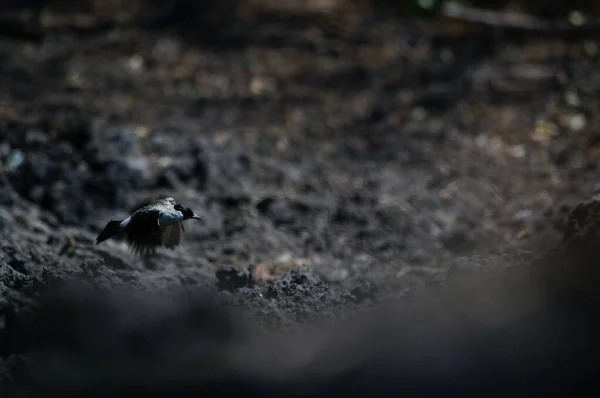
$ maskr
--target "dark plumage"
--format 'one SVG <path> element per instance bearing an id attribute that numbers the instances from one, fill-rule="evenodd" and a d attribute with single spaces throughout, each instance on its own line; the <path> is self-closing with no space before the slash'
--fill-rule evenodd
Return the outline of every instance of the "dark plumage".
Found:
<path id="1" fill-rule="evenodd" d="M 173 198 L 165 198 L 156 201 L 135 211 L 130 217 L 121 221 L 110 220 L 96 239 L 96 245 L 123 232 L 132 251 L 138 256 L 148 256 L 154 254 L 159 245 L 169 249 L 173 249 L 179 245 L 181 238 L 181 232 L 184 231 L 183 221 L 189 219 L 202 220 L 190 208 L 182 204 L 177 204 Z"/>

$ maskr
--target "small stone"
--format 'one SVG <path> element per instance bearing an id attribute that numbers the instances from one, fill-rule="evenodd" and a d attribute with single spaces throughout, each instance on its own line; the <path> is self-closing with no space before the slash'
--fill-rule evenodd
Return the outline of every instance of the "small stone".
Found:
<path id="1" fill-rule="evenodd" d="M 459 230 L 453 230 L 444 234 L 441 239 L 444 246 L 447 250 L 453 253 L 463 253 L 467 252 L 471 250 L 475 247 L 475 243 L 465 231 Z"/>
<path id="2" fill-rule="evenodd" d="M 421 107 L 415 107 L 412 111 L 412 117 L 417 121 L 423 121 L 425 120 L 427 116 L 427 112 L 425 108 Z"/>
<path id="3" fill-rule="evenodd" d="M 569 13 L 568 18 L 569 21 L 572 25 L 579 26 L 583 25 L 586 21 L 585 17 L 580 11 L 574 10 Z"/>
<path id="4" fill-rule="evenodd" d="M 575 92 L 571 91 L 567 91 L 565 95 L 565 100 L 568 105 L 574 107 L 580 106 L 581 103 L 579 95 Z"/>
<path id="5" fill-rule="evenodd" d="M 598 46 L 596 42 L 591 40 L 585 40 L 583 46 L 584 50 L 588 56 L 596 56 L 598 52 Z"/>
<path id="6" fill-rule="evenodd" d="M 249 87 L 249 89 L 252 94 L 257 96 L 265 93 L 269 88 L 268 82 L 263 78 L 256 76 L 251 79 L 251 81 Z"/>
<path id="7" fill-rule="evenodd" d="M 177 58 L 181 50 L 181 46 L 179 42 L 173 39 L 166 37 L 160 39 L 152 49 L 152 56 L 158 59 L 165 60 L 173 60 Z"/>
<path id="8" fill-rule="evenodd" d="M 9 144 L 5 142 L 1 143 L 0 144 L 0 157 L 5 157 L 9 155 L 11 151 L 11 148 Z"/>
<path id="9" fill-rule="evenodd" d="M 524 159 L 526 156 L 526 150 L 524 146 L 525 145 L 516 145 L 511 148 L 510 147 L 510 152 L 513 157 L 517 159 Z"/>
<path id="10" fill-rule="evenodd" d="M 573 131 L 580 131 L 586 127 L 587 125 L 587 118 L 582 114 L 577 114 L 568 118 L 567 122 L 568 124 L 569 129 Z"/>
<path id="11" fill-rule="evenodd" d="M 136 73 L 141 71 L 144 65 L 144 60 L 142 56 L 138 55 L 133 55 L 135 56 L 130 57 L 127 63 L 128 68 L 133 72 L 137 72 Z"/>
<path id="12" fill-rule="evenodd" d="M 250 287 L 254 285 L 252 274 L 254 274 L 247 269 L 240 269 L 230 266 L 222 266 L 216 271 L 217 285 L 220 290 L 225 290 L 231 292 L 243 287 Z"/>
<path id="13" fill-rule="evenodd" d="M 349 275 L 349 274 L 348 270 L 341 268 L 340 269 L 336 269 L 331 271 L 327 273 L 326 278 L 330 283 L 337 283 L 346 280 Z"/>
<path id="14" fill-rule="evenodd" d="M 133 130 L 135 136 L 140 139 L 143 139 L 148 137 L 150 133 L 150 129 L 146 126 L 142 125 L 138 125 L 134 128 L 134 132 Z"/>
<path id="15" fill-rule="evenodd" d="M 540 120 L 535 123 L 534 128 L 530 136 L 533 141 L 540 143 L 547 143 L 554 137 L 558 136 L 558 128 L 556 124 L 546 121 Z"/>
<path id="16" fill-rule="evenodd" d="M 520 221 L 524 220 L 529 219 L 532 217 L 532 211 L 529 209 L 523 209 L 516 213 L 514 217 L 513 217 L 515 221 Z"/>
<path id="17" fill-rule="evenodd" d="M 6 167 L 8 171 L 11 171 L 16 169 L 22 165 L 25 159 L 25 155 L 24 154 L 21 150 L 17 149 L 16 149 L 11 152 L 11 153 L 7 162 Z"/>
<path id="18" fill-rule="evenodd" d="M 373 300 L 378 293 L 378 288 L 373 282 L 369 281 L 364 281 L 353 289 L 351 293 L 355 298 L 356 302 L 360 303 L 368 299 Z"/>
<path id="19" fill-rule="evenodd" d="M 484 134 L 480 134 L 476 137 L 475 142 L 476 146 L 482 149 L 487 148 L 489 145 L 489 139 L 488 135 Z"/>

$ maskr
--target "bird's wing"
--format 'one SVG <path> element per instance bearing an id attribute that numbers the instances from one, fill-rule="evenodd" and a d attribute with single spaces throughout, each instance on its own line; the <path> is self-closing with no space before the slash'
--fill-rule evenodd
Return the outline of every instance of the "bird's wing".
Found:
<path id="1" fill-rule="evenodd" d="M 155 254 L 157 246 L 149 244 L 141 243 L 138 241 L 132 241 L 134 242 L 130 242 L 130 248 L 134 254 L 140 257 L 148 257 Z"/>
<path id="2" fill-rule="evenodd" d="M 174 199 L 169 197 L 170 198 L 166 198 L 158 199 L 139 208 L 131 216 L 137 216 L 143 214 L 154 213 L 163 211 L 171 209 L 175 206 L 176 202 Z"/>
<path id="3" fill-rule="evenodd" d="M 162 239 L 163 245 L 167 248 L 172 249 L 179 245 L 181 237 L 181 229 L 182 223 L 175 223 L 167 226 L 162 229 Z"/>
<path id="4" fill-rule="evenodd" d="M 167 198 L 159 199 L 152 203 L 150 206 L 157 207 L 161 207 L 170 208 L 176 205 L 176 200 L 175 202 L 174 198 L 169 197 Z"/>
<path id="5" fill-rule="evenodd" d="M 157 214 L 147 208 L 132 215 L 131 220 L 126 227 L 125 231 L 127 241 L 134 254 L 141 256 L 146 256 L 154 254 L 156 250 L 156 248 L 162 244 L 162 239 L 163 231 L 158 224 L 157 219 Z"/>

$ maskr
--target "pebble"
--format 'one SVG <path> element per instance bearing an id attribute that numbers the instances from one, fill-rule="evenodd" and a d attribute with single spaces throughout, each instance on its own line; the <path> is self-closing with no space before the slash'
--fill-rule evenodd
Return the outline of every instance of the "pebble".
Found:
<path id="1" fill-rule="evenodd" d="M 6 167 L 8 171 L 11 171 L 16 169 L 21 166 L 24 162 L 25 161 L 25 157 L 24 153 L 20 150 L 16 149 L 11 152 L 11 153 L 7 162 Z"/>
<path id="2" fill-rule="evenodd" d="M 572 116 L 567 118 L 567 125 L 570 130 L 575 131 L 580 131 L 586 127 L 587 125 L 587 118 L 582 114 L 576 114 Z"/>

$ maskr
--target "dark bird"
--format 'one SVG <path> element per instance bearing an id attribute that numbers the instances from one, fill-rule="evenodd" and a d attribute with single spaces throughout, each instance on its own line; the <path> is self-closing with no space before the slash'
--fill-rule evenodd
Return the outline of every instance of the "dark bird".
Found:
<path id="1" fill-rule="evenodd" d="M 179 245 L 182 231 L 184 231 L 183 221 L 189 219 L 203 220 L 189 208 L 183 204 L 179 204 L 172 198 L 164 198 L 156 201 L 137 210 L 129 217 L 121 221 L 110 220 L 96 239 L 97 244 L 123 233 L 130 248 L 135 254 L 143 257 L 154 254 L 157 248 L 161 245 L 169 249 L 173 249 Z"/>

